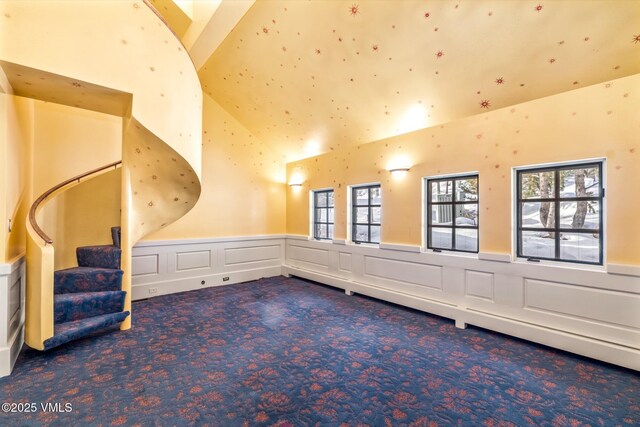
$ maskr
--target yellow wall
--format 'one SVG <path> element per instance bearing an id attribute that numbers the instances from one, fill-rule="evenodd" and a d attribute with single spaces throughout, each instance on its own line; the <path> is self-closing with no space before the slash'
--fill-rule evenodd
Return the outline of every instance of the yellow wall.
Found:
<path id="1" fill-rule="evenodd" d="M 122 139 L 122 118 L 67 106 L 34 100 L 34 147 L 32 176 L 34 192 L 33 200 L 49 189 L 65 180 L 121 159 Z M 119 172 L 97 177 L 60 193 L 45 203 L 44 208 L 39 216 L 39 223 L 43 229 L 54 241 L 56 269 L 75 266 L 75 248 L 79 245 L 110 244 L 110 227 L 119 225 L 120 191 Z"/>
<path id="2" fill-rule="evenodd" d="M 33 163 L 34 197 L 38 196 L 53 186 L 65 180 L 104 165 L 121 160 L 122 156 L 122 118 L 77 108 L 51 103 L 35 101 L 35 146 Z"/>
<path id="3" fill-rule="evenodd" d="M 0 93 L 0 116 L 5 124 L 0 135 L 0 162 L 3 166 L 0 175 L 0 222 L 0 260 L 9 262 L 25 252 L 25 225 L 31 204 L 41 194 L 53 186 L 67 179 L 121 158 L 122 118 L 7 94 Z M 53 198 L 40 216 L 40 224 L 54 241 L 57 269 L 75 265 L 75 246 L 82 245 L 110 243 L 109 227 L 119 225 L 120 189 L 119 171 L 117 176 L 101 177 L 94 183 L 83 184 Z M 8 232 L 8 219 L 12 222 L 12 231 Z"/>
<path id="4" fill-rule="evenodd" d="M 25 253 L 25 222 L 31 199 L 31 165 L 33 138 L 33 101 L 28 99 L 7 94 L 0 93 L 0 119 L 5 124 L 0 132 L 0 163 L 2 167 L 0 175 L 0 233 L 0 262 L 8 262 Z M 11 219 L 12 231 L 8 232 L 8 223 Z"/>
<path id="5" fill-rule="evenodd" d="M 5 125 L 0 133 L 0 164 L 2 168 L 0 175 L 0 225 L 0 262 L 9 262 L 25 252 L 25 221 L 31 197 L 31 182 L 30 178 L 33 137 L 33 102 L 27 99 L 7 94 L 0 93 L 0 119 Z M 8 229 L 9 220 L 11 220 L 11 233 Z"/>
<path id="6" fill-rule="evenodd" d="M 121 169 L 116 169 L 94 177 L 77 185 L 55 196 L 43 209 L 43 227 L 54 241 L 55 253 L 55 270 L 78 266 L 77 262 L 75 248 L 82 246 L 112 244 L 111 227 L 120 225 Z"/>
<path id="7" fill-rule="evenodd" d="M 172 33 L 142 1 L 68 2 L 30 2 L 5 0 L 0 3 L 0 14 L 4 15 L 0 36 L 5 40 L 19 40 L 21 43 L 0 43 L 0 59 L 9 62 L 133 94 L 131 115 L 162 140 L 168 143 L 193 166 L 195 173 L 199 174 L 200 159 L 201 103 L 202 93 L 196 72 L 186 51 Z M 70 86 L 66 92 L 82 97 L 82 92 L 86 90 L 80 82 L 80 87 Z M 30 82 L 33 91 L 37 91 L 37 82 Z"/>
<path id="8" fill-rule="evenodd" d="M 299 174 L 305 182 L 301 189 L 290 188 L 287 193 L 287 233 L 309 235 L 309 189 L 332 187 L 336 190 L 336 215 L 335 238 L 346 239 L 346 190 L 348 185 L 380 181 L 383 190 L 382 241 L 387 243 L 422 245 L 422 177 L 478 171 L 480 180 L 480 252 L 512 253 L 512 167 L 595 158 L 606 158 L 606 262 L 625 264 L 640 264 L 640 222 L 634 213 L 640 209 L 640 151 L 640 111 L 637 107 L 640 100 L 640 75 L 620 79 L 459 120 L 450 123 L 292 163 L 287 166 L 287 179 Z M 412 167 L 406 177 L 392 177 L 386 169 L 397 157 L 406 157 Z"/>
<path id="9" fill-rule="evenodd" d="M 286 193 L 284 181 L 285 167 L 283 159 L 260 141 L 209 97 L 204 95 L 203 136 L 202 194 L 196 205 L 187 215 L 165 228 L 145 238 L 149 240 L 258 235 L 267 234 L 279 234 L 285 232 L 285 213 Z"/>
<path id="10" fill-rule="evenodd" d="M 51 90 L 62 88 L 63 101 L 56 96 L 56 101 L 70 105 L 84 105 L 87 97 L 98 105 L 105 88 L 131 94 L 131 105 L 126 105 L 122 112 L 126 118 L 120 138 L 123 144 L 123 168 L 127 177 L 123 182 L 130 187 L 123 194 L 130 195 L 130 202 L 122 205 L 133 212 L 124 213 L 131 221 L 131 229 L 123 230 L 123 241 L 136 242 L 140 237 L 167 225 L 193 207 L 200 194 L 202 115 L 202 92 L 196 71 L 186 49 L 155 13 L 142 1 L 120 2 L 39 2 L 1 1 L 0 14 L 6 18 L 1 29 L 2 37 L 21 42 L 0 44 L 0 56 L 10 81 L 18 82 L 24 92 L 40 99 L 53 100 Z M 23 75 L 20 67 L 34 69 L 43 73 Z M 162 183 L 155 181 L 153 177 L 162 177 Z M 180 197 L 180 204 L 174 203 L 175 197 Z"/>
<path id="11" fill-rule="evenodd" d="M 52 76 L 53 91 L 63 87 L 64 100 L 55 100 L 69 105 L 84 105 L 83 98 L 100 98 L 100 87 L 131 94 L 131 104 L 122 105 L 126 122 L 120 122 L 118 144 L 123 162 L 123 197 L 122 234 L 124 275 L 122 289 L 128 292 L 124 309 L 130 310 L 130 249 L 141 236 L 165 226 L 182 215 L 194 205 L 200 194 L 202 117 L 202 92 L 195 68 L 186 50 L 156 14 L 142 1 L 112 2 L 30 2 L 5 0 L 0 3 L 0 13 L 3 17 L 0 39 L 20 41 L 15 43 L 0 43 L 0 61 L 15 71 L 7 79 L 20 86 L 25 95 L 39 99 L 54 100 L 46 76 Z M 85 139 L 78 152 L 63 156 L 34 150 L 33 171 L 57 161 L 54 168 L 74 165 L 80 160 L 97 159 L 103 164 L 105 159 L 91 149 L 92 139 Z M 21 67 L 46 74 L 35 80 L 16 71 Z M 43 291 L 42 283 L 31 281 L 27 275 L 27 281 L 32 293 Z M 47 186 L 34 174 L 34 194 Z M 30 338 L 30 343 L 40 343 L 48 336 L 39 334 Z M 157 174 L 164 179 L 164 191 L 160 191 L 161 183 L 153 182 Z M 128 330 L 131 321 L 129 317 L 120 327 Z M 178 205 L 174 194 L 181 192 L 182 203 Z M 45 171 L 47 178 L 52 178 L 57 172 Z M 27 318 L 34 315 L 33 310 L 27 309 Z M 45 129 L 55 128 L 56 123 L 50 123 Z M 47 158 L 45 154 L 53 154 L 55 158 Z M 36 127 L 36 142 L 40 132 Z"/>
<path id="12" fill-rule="evenodd" d="M 122 118 L 62 105 L 44 102 L 0 92 L 0 118 L 3 124 L 0 134 L 0 163 L 2 167 L 0 177 L 0 262 L 9 262 L 24 253 L 26 248 L 26 222 L 30 206 L 40 194 L 62 181 L 92 169 L 121 159 L 122 131 Z M 79 198 L 63 195 L 53 199 L 52 204 L 40 216 L 40 225 L 54 240 L 56 251 L 56 267 L 75 265 L 69 261 L 61 262 L 66 257 L 75 257 L 75 248 L 80 240 L 85 244 L 109 243 L 103 238 L 93 241 L 87 240 L 98 232 L 89 232 L 90 227 L 77 228 L 79 217 L 93 218 L 96 231 L 105 221 L 112 225 L 119 225 L 119 201 L 120 183 L 113 181 L 114 189 L 100 188 L 100 192 L 104 192 L 104 201 L 116 197 L 117 203 L 108 209 L 103 205 L 101 210 L 92 210 L 91 205 L 81 202 Z M 10 85 L 3 85 L 3 91 L 11 91 Z M 12 232 L 6 226 L 11 218 Z M 88 194 L 95 199 L 100 193 Z M 79 238 L 80 229 L 86 238 Z M 109 233 L 108 228 L 101 233 Z"/>

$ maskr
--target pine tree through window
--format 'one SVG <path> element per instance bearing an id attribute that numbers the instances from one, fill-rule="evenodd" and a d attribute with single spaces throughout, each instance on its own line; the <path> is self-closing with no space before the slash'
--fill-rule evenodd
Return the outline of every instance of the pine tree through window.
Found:
<path id="1" fill-rule="evenodd" d="M 517 170 L 517 256 L 535 260 L 552 260 L 599 265 L 603 264 L 603 219 L 602 212 L 604 192 L 602 185 L 602 162 Z"/>

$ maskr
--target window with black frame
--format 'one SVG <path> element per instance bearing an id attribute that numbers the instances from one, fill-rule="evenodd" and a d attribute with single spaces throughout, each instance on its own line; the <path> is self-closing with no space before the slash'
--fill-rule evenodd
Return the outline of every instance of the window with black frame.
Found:
<path id="1" fill-rule="evenodd" d="M 352 188 L 352 241 L 355 243 L 380 243 L 381 211 L 381 188 L 379 184 L 353 187 Z"/>
<path id="2" fill-rule="evenodd" d="M 333 240 L 334 218 L 334 191 L 330 189 L 327 190 L 318 190 L 313 192 L 314 198 L 314 213 L 313 222 L 314 238 L 318 240 Z"/>
<path id="3" fill-rule="evenodd" d="M 478 191 L 478 174 L 452 177 L 428 179 L 426 184 L 427 192 L 427 247 L 436 251 L 443 250 L 478 253 L 479 206 Z"/>
<path id="4" fill-rule="evenodd" d="M 603 218 L 602 214 L 604 191 L 602 184 L 602 161 L 584 164 L 571 164 L 559 166 L 522 169 L 517 171 L 517 255 L 532 260 L 548 260 L 601 265 L 603 261 Z"/>

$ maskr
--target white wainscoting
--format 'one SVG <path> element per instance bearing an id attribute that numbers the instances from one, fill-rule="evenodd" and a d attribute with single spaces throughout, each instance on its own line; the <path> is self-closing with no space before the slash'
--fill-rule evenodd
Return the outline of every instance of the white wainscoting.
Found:
<path id="1" fill-rule="evenodd" d="M 14 261 L 6 264 L 0 264 L 0 320 L 0 364 L 0 377 L 6 376 L 11 373 L 24 341 L 25 301 L 25 266 L 24 257 L 20 257 Z"/>
<path id="2" fill-rule="evenodd" d="M 474 256 L 415 251 L 413 246 L 385 245 L 381 248 L 369 246 L 309 240 L 306 236 L 287 236 L 284 273 L 313 280 L 343 289 L 349 294 L 355 292 L 454 319 L 460 328 L 471 324 L 630 368 L 640 371 L 640 275 L 635 267 L 616 266 L 608 271 L 575 267 L 510 261 L 499 254 L 481 254 Z"/>
<path id="3" fill-rule="evenodd" d="M 132 250 L 132 299 L 137 300 L 167 294 L 198 289 L 213 286 L 225 285 L 281 275 L 285 251 L 285 235 L 280 235 L 242 237 L 139 242 Z"/>

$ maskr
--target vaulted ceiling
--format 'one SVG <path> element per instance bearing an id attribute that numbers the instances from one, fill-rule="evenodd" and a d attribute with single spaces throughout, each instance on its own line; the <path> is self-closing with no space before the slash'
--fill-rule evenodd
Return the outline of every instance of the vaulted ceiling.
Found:
<path id="1" fill-rule="evenodd" d="M 199 73 L 204 90 L 256 136 L 292 161 L 350 145 L 360 144 L 633 74 L 640 73 L 640 2 L 635 0 L 531 1 L 505 1 L 449 0 L 409 1 L 399 0 L 299 1 L 257 0 L 204 64 Z"/>

